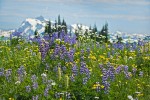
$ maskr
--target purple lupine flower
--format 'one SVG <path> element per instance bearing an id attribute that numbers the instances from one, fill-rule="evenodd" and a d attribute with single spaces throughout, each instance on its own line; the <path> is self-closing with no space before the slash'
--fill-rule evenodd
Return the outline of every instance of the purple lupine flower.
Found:
<path id="1" fill-rule="evenodd" d="M 69 35 L 65 35 L 64 38 L 64 42 L 66 43 L 70 43 L 70 40 Z"/>
<path id="2" fill-rule="evenodd" d="M 83 77 L 83 84 L 85 85 L 87 83 L 88 79 L 86 76 L 84 79 Z"/>
<path id="3" fill-rule="evenodd" d="M 44 61 L 47 53 L 49 49 L 49 43 L 47 42 L 43 39 L 40 43 L 39 48 L 41 53 L 41 57 L 42 61 Z"/>
<path id="4" fill-rule="evenodd" d="M 4 68 L 0 68 L 0 76 L 4 76 Z"/>
<path id="5" fill-rule="evenodd" d="M 102 70 L 103 75 L 102 78 L 102 84 L 104 85 L 104 89 L 105 93 L 108 93 L 110 84 L 109 83 L 107 80 L 109 75 L 108 74 L 107 70 L 104 68 Z"/>
<path id="6" fill-rule="evenodd" d="M 139 74 L 140 77 L 143 77 L 143 71 L 140 71 Z"/>
<path id="7" fill-rule="evenodd" d="M 36 75 L 32 75 L 31 77 L 31 81 L 34 82 L 36 82 L 37 78 Z"/>
<path id="8" fill-rule="evenodd" d="M 124 71 L 125 76 L 128 80 L 130 77 L 131 72 L 126 72 Z"/>
<path id="9" fill-rule="evenodd" d="M 133 68 L 132 71 L 135 76 L 137 69 L 135 68 Z"/>
<path id="10" fill-rule="evenodd" d="M 127 49 L 130 48 L 130 43 L 128 42 L 127 41 L 125 45 Z"/>
<path id="11" fill-rule="evenodd" d="M 124 71 L 127 72 L 128 72 L 128 66 L 125 65 L 124 67 Z"/>
<path id="12" fill-rule="evenodd" d="M 38 88 L 38 83 L 36 82 L 34 82 L 33 85 L 32 85 L 34 90 Z"/>
<path id="13" fill-rule="evenodd" d="M 121 66 L 118 66 L 115 71 L 116 74 L 119 74 L 121 72 L 122 68 Z"/>
<path id="14" fill-rule="evenodd" d="M 57 55 L 59 55 L 61 51 L 60 52 L 61 49 L 59 45 L 57 43 L 54 50 L 54 56 Z"/>
<path id="15" fill-rule="evenodd" d="M 31 87 L 29 85 L 24 88 L 26 88 L 26 92 L 30 92 L 31 91 Z"/>
<path id="16" fill-rule="evenodd" d="M 84 62 L 81 62 L 80 73 L 83 74 L 85 73 L 86 65 Z"/>
<path id="17" fill-rule="evenodd" d="M 144 44 L 145 43 L 141 40 L 138 40 L 138 46 L 143 46 Z"/>
<path id="18" fill-rule="evenodd" d="M 118 49 L 123 50 L 124 49 L 124 45 L 122 43 L 118 43 Z"/>
<path id="19" fill-rule="evenodd" d="M 76 44 L 76 36 L 73 36 L 70 41 L 71 46 L 72 45 Z"/>
<path id="20" fill-rule="evenodd" d="M 103 86 L 104 84 L 104 92 L 107 94 L 109 92 L 110 84 L 108 81 L 104 81 Z"/>
<path id="21" fill-rule="evenodd" d="M 82 48 L 81 50 L 81 54 L 84 54 L 84 50 Z"/>
<path id="22" fill-rule="evenodd" d="M 59 92 L 55 92 L 55 97 L 56 99 L 60 98 L 60 93 Z"/>
<path id="23" fill-rule="evenodd" d="M 46 62 L 46 66 L 45 70 L 49 70 L 50 68 L 50 67 Z"/>
<path id="24" fill-rule="evenodd" d="M 67 67 L 66 69 L 66 66 L 63 66 L 62 69 L 62 71 L 66 71 Z"/>
<path id="25" fill-rule="evenodd" d="M 76 64 L 74 64 L 72 68 L 72 72 L 74 76 L 75 75 L 76 76 L 78 72 L 78 70 Z"/>
<path id="26" fill-rule="evenodd" d="M 56 65 L 53 69 L 54 72 L 57 72 L 58 68 Z"/>
<path id="27" fill-rule="evenodd" d="M 128 70 L 128 66 L 125 65 L 124 68 L 124 73 L 126 78 L 129 79 L 130 77 Z"/>
<path id="28" fill-rule="evenodd" d="M 44 96 L 47 97 L 48 96 L 49 88 L 46 88 L 44 91 Z"/>
<path id="29" fill-rule="evenodd" d="M 64 52 L 68 51 L 67 50 L 65 45 L 62 45 L 61 47 L 61 51 Z"/>
<path id="30" fill-rule="evenodd" d="M 18 73 L 18 77 L 20 82 L 22 82 L 24 79 L 23 78 L 26 72 L 24 68 L 24 66 L 20 66 L 20 69 L 19 67 L 17 71 Z"/>
<path id="31" fill-rule="evenodd" d="M 99 67 L 102 71 L 103 67 L 103 64 L 99 64 Z"/>
<path id="32" fill-rule="evenodd" d="M 113 81 L 115 77 L 115 73 L 114 75 L 115 70 L 113 66 L 109 66 L 108 72 L 109 74 L 110 79 Z"/>
<path id="33" fill-rule="evenodd" d="M 137 47 L 137 43 L 135 41 L 132 45 L 132 49 L 135 50 Z"/>
<path id="34" fill-rule="evenodd" d="M 71 99 L 71 94 L 68 92 L 65 93 L 66 99 Z"/>
<path id="35" fill-rule="evenodd" d="M 108 74 L 106 69 L 104 67 L 102 70 L 103 77 L 102 75 L 102 81 L 106 81 L 108 78 Z"/>
<path id="36" fill-rule="evenodd" d="M 6 70 L 5 76 L 7 81 L 10 82 L 11 81 L 10 77 L 12 73 L 12 69 L 7 69 L 9 70 Z"/>
<path id="37" fill-rule="evenodd" d="M 71 74 L 70 79 L 73 83 L 75 80 L 75 79 L 74 75 L 72 75 Z"/>
<path id="38" fill-rule="evenodd" d="M 37 94 L 36 96 L 32 96 L 32 100 L 38 100 L 38 96 L 39 97 Z"/>
<path id="39" fill-rule="evenodd" d="M 68 58 L 70 62 L 73 62 L 74 58 L 74 51 L 75 53 L 74 49 L 71 49 L 69 53 L 68 51 Z"/>
<path id="40" fill-rule="evenodd" d="M 110 52 L 107 53 L 108 58 L 110 58 Z"/>

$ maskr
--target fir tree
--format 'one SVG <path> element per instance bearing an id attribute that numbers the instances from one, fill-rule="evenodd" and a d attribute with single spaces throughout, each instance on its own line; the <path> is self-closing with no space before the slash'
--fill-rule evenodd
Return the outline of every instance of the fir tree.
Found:
<path id="1" fill-rule="evenodd" d="M 63 19 L 62 23 L 63 29 L 65 32 L 66 34 L 67 32 L 67 25 L 64 19 Z"/>
<path id="2" fill-rule="evenodd" d="M 108 23 L 105 23 L 105 24 L 102 28 L 99 34 L 100 37 L 100 35 L 105 36 L 105 40 L 103 41 L 108 42 Z"/>
<path id="3" fill-rule="evenodd" d="M 35 30 L 34 35 L 36 39 L 39 35 L 37 30 Z"/>
<path id="4" fill-rule="evenodd" d="M 51 34 L 52 32 L 51 25 L 51 21 L 49 19 L 48 27 L 48 31 L 47 29 L 48 34 Z"/>
<path id="5" fill-rule="evenodd" d="M 48 33 L 48 25 L 46 25 L 45 28 L 45 34 Z"/>
<path id="6" fill-rule="evenodd" d="M 96 24 L 94 24 L 93 33 L 97 32 L 97 28 Z"/>
<path id="7" fill-rule="evenodd" d="M 58 15 L 58 25 L 61 25 L 61 22 L 60 15 Z"/>
<path id="8" fill-rule="evenodd" d="M 57 25 L 57 20 L 55 20 L 55 27 L 54 32 L 58 31 L 58 26 L 57 28 L 58 23 Z"/>
<path id="9" fill-rule="evenodd" d="M 107 38 L 105 38 L 105 42 L 108 42 L 108 23 L 106 21 L 104 28 L 105 34 L 103 35 Z"/>
<path id="10" fill-rule="evenodd" d="M 62 31 L 61 30 L 61 22 L 60 15 L 58 15 L 58 32 Z"/>

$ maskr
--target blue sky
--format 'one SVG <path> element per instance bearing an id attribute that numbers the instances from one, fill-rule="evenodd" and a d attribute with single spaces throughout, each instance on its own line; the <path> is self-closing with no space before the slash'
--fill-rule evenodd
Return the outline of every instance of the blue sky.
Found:
<path id="1" fill-rule="evenodd" d="M 99 30 L 100 30 L 107 20 L 109 26 L 109 30 L 110 32 L 114 32 L 118 30 L 121 31 L 131 33 L 145 33 L 150 34 L 150 0 L 0 0 L 0 29 L 14 29 L 18 28 L 21 24 L 24 19 L 29 18 L 33 18 L 37 17 L 41 15 L 48 19 L 55 20 L 60 13 L 62 19 L 63 18 L 64 18 L 68 24 L 80 23 L 83 24 L 90 26 L 94 26 L 95 22 L 97 26 Z"/>

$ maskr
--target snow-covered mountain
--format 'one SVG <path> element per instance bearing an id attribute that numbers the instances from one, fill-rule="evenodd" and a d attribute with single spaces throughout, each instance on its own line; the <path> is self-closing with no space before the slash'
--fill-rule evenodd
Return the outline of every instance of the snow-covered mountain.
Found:
<path id="1" fill-rule="evenodd" d="M 16 30 L 14 31 L 20 33 L 20 35 L 25 36 L 27 36 L 32 35 L 30 36 L 34 35 L 35 30 L 36 30 L 40 33 L 43 33 L 45 29 L 46 21 L 47 21 L 44 17 L 40 16 L 34 19 L 35 18 L 28 18 L 24 21 L 22 23 L 20 27 Z"/>
<path id="2" fill-rule="evenodd" d="M 123 40 L 121 41 L 125 43 L 128 42 L 132 42 L 130 43 L 134 42 L 138 42 L 139 39 L 142 40 L 146 39 L 144 38 L 150 35 L 146 34 L 139 34 L 133 33 L 135 34 L 131 34 L 124 32 L 117 31 L 114 33 L 109 33 L 110 39 L 111 42 L 116 41 L 117 41 L 117 37 L 121 37 Z"/>
<path id="3" fill-rule="evenodd" d="M 6 40 L 11 36 L 9 35 L 15 31 L 16 30 L 9 30 L 5 31 L 7 30 L 3 31 L 5 30 L 0 30 L 0 40 Z"/>
<path id="4" fill-rule="evenodd" d="M 37 30 L 40 35 L 42 35 L 44 33 L 46 24 L 47 24 L 49 20 L 44 18 L 43 16 L 40 16 L 36 18 L 28 18 L 24 20 L 18 29 L 9 31 L 4 31 L 0 30 L 0 37 L 10 37 L 10 33 L 12 33 L 12 35 L 16 35 L 18 34 L 26 38 L 27 37 L 34 37 L 34 32 Z M 132 42 L 137 42 L 139 38 L 142 39 L 143 39 L 147 36 L 149 35 L 141 34 L 130 34 L 123 32 L 117 31 L 113 33 L 109 33 L 110 41 L 113 42 L 111 41 L 115 41 L 117 40 L 117 36 L 120 37 L 122 37 L 124 43 L 125 42 L 129 41 Z M 77 31 L 82 35 L 86 30 L 89 30 L 89 27 L 81 24 L 73 24 L 71 25 L 67 25 L 68 29 L 68 32 L 76 33 L 74 32 Z M 55 22 L 51 21 L 52 25 L 52 28 L 54 28 Z"/>
<path id="5" fill-rule="evenodd" d="M 36 18 L 28 18 L 24 21 L 22 23 L 19 28 L 15 30 L 14 34 L 17 34 L 15 33 L 22 35 L 24 37 L 26 37 L 30 35 L 31 36 L 33 36 L 35 31 L 36 30 L 37 30 L 39 34 L 43 34 L 45 30 L 45 27 L 49 20 L 44 18 L 43 16 L 40 16 Z M 69 33 L 71 29 L 71 33 L 72 31 L 73 33 L 80 28 L 81 28 L 82 32 L 85 32 L 86 29 L 89 29 L 89 27 L 84 25 L 78 24 L 75 24 L 71 25 L 67 25 Z M 55 22 L 51 21 L 52 25 L 52 28 L 54 28 L 54 26 Z"/>

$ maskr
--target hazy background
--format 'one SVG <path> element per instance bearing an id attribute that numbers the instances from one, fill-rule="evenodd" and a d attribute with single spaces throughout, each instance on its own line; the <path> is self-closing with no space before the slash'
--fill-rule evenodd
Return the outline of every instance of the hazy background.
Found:
<path id="1" fill-rule="evenodd" d="M 98 29 L 100 30 L 107 20 L 109 26 L 109 30 L 110 32 L 114 32 L 118 30 L 121 31 L 131 33 L 145 33 L 150 34 L 150 0 L 0 0 L 0 29 L 14 29 L 18 28 L 21 24 L 21 22 L 27 18 L 33 18 L 37 17 L 41 15 L 46 18 L 54 21 L 60 13 L 61 18 L 64 18 L 68 24 L 81 23 L 90 26 L 94 26 L 95 22 L 96 24 Z"/>

